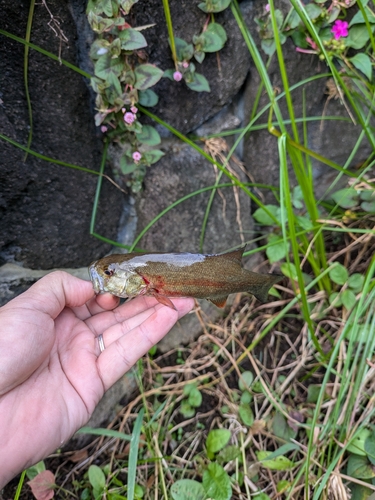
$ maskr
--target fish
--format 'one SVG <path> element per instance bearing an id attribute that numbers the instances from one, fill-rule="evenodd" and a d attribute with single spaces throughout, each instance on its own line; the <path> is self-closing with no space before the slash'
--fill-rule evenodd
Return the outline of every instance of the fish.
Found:
<path id="1" fill-rule="evenodd" d="M 113 254 L 100 259 L 92 263 L 89 268 L 89 272 L 94 290 L 97 294 L 106 292 L 122 298 L 132 298 L 140 295 L 153 296 L 158 302 L 175 309 L 170 297 L 191 297 L 201 299 L 207 299 L 220 308 L 224 307 L 229 294 L 241 292 L 247 292 L 253 295 L 263 303 L 267 301 L 269 289 L 276 283 L 281 281 L 284 277 L 276 274 L 261 274 L 253 272 L 242 267 L 242 258 L 245 246 L 235 250 L 220 254 L 166 253 L 141 253 Z"/>

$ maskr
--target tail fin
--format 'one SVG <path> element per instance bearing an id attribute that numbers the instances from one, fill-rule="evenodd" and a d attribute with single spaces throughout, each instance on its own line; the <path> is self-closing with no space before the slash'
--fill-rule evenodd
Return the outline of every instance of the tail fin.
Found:
<path id="1" fill-rule="evenodd" d="M 284 275 L 269 274 L 267 275 L 263 275 L 265 279 L 264 283 L 262 284 L 255 290 L 254 289 L 250 291 L 259 301 L 263 303 L 267 302 L 269 290 L 273 285 L 279 282 L 284 279 Z"/>

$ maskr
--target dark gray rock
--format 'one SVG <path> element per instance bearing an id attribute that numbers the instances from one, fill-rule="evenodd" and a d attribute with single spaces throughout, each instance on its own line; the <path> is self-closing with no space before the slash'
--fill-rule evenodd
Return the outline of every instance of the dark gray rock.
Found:
<path id="1" fill-rule="evenodd" d="M 0 139 L 0 221 L 0 254 L 3 261 L 15 260 L 35 269 L 47 269 L 52 267 L 86 265 L 96 256 L 109 250 L 109 246 L 89 235 L 90 220 L 97 180 L 97 176 L 44 161 L 29 154 L 25 162 L 23 151 Z M 101 141 L 96 137 L 87 86 L 82 76 L 34 50 L 29 51 L 29 89 L 33 111 L 33 139 L 31 147 L 34 151 L 52 158 L 95 170 L 99 169 L 101 158 Z M 23 145 L 27 144 L 29 124 L 23 73 L 24 45 L 0 34 L 0 87 L 2 91 L 0 113 L 0 132 Z M 52 1 L 47 4 L 60 23 L 69 44 L 62 43 L 49 26 L 50 16 L 42 4 L 36 4 L 31 42 L 58 55 L 61 46 L 61 58 L 77 65 L 75 44 L 76 28 L 65 2 Z M 104 181 L 97 221 L 96 232 L 115 240 L 120 211 L 107 209 L 108 205 L 121 207 L 124 195 L 107 181 Z M 28 4 L 20 1 L 10 2 L 0 0 L 1 14 L 0 27 L 20 37 L 25 36 L 28 13 Z"/>
<path id="2" fill-rule="evenodd" d="M 138 233 L 162 211 L 175 201 L 189 194 L 206 187 L 214 185 L 216 177 L 214 167 L 195 150 L 186 144 L 173 141 L 163 141 L 163 148 L 166 154 L 158 163 L 148 169 L 144 182 L 144 190 L 138 198 L 137 202 L 138 222 Z M 198 252 L 200 245 L 201 230 L 211 191 L 207 191 L 188 199 L 169 211 L 150 228 L 138 244 L 143 248 L 154 251 L 179 251 Z M 253 226 L 250 211 L 250 198 L 239 190 L 239 205 L 236 204 L 232 186 L 220 190 L 222 197 L 216 193 L 209 215 L 203 248 L 203 253 L 218 253 L 232 247 L 240 246 L 243 241 L 253 238 L 251 233 Z M 247 181 L 243 173 L 233 165 L 237 175 L 243 182 Z M 237 223 L 237 214 L 241 215 L 242 227 Z M 228 182 L 228 178 L 224 175 L 220 182 L 224 183 Z"/>

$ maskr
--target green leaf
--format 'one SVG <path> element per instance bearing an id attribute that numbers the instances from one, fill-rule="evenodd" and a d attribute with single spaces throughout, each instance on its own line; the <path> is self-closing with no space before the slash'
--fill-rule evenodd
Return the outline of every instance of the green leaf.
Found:
<path id="1" fill-rule="evenodd" d="M 357 24 L 349 29 L 349 35 L 345 40 L 345 44 L 347 47 L 351 47 L 355 49 L 359 49 L 364 47 L 367 42 L 369 41 L 370 37 L 365 24 Z"/>
<path id="2" fill-rule="evenodd" d="M 192 90 L 198 92 L 210 92 L 210 88 L 209 84 L 207 80 L 203 75 L 198 73 L 194 73 L 194 78 L 192 82 L 186 82 L 186 85 Z"/>
<path id="3" fill-rule="evenodd" d="M 282 455 L 270 460 L 267 460 L 267 457 L 271 455 L 272 452 L 266 451 L 257 451 L 256 454 L 259 461 L 262 466 L 268 469 L 273 470 L 278 470 L 283 471 L 292 469 L 296 465 L 290 460 Z"/>
<path id="4" fill-rule="evenodd" d="M 138 0 L 120 0 L 120 3 L 121 7 L 124 11 L 126 15 L 128 14 L 131 8 L 134 4 L 138 2 Z"/>
<path id="5" fill-rule="evenodd" d="M 261 207 L 256 210 L 253 214 L 253 218 L 260 224 L 268 226 L 274 226 L 275 224 L 274 220 L 267 214 L 265 210 Z M 265 208 L 277 219 L 275 220 L 279 220 L 279 213 L 280 215 L 279 209 L 276 205 L 272 205 L 268 204 L 270 205 L 265 205 Z"/>
<path id="6" fill-rule="evenodd" d="M 310 3 L 306 5 L 305 4 L 305 9 L 310 19 L 313 19 L 311 20 L 318 18 L 322 13 L 322 8 L 314 3 Z"/>
<path id="7" fill-rule="evenodd" d="M 106 484 L 106 478 L 101 468 L 96 465 L 91 465 L 88 470 L 88 475 L 89 481 L 93 488 L 99 492 L 103 492 Z"/>
<path id="8" fill-rule="evenodd" d="M 364 448 L 368 458 L 373 465 L 375 465 L 375 434 L 373 430 L 370 435 L 365 439 Z"/>
<path id="9" fill-rule="evenodd" d="M 219 24 L 211 21 L 206 30 L 198 38 L 201 42 L 201 50 L 205 52 L 216 52 L 222 49 L 224 45 L 227 40 L 227 36 L 225 31 L 223 27 Z"/>
<path id="10" fill-rule="evenodd" d="M 278 437 L 288 442 L 291 438 L 295 438 L 297 434 L 297 431 L 292 429 L 288 424 L 286 419 L 280 412 L 276 412 L 274 417 L 272 421 L 272 426 L 271 426 L 273 434 Z"/>
<path id="11" fill-rule="evenodd" d="M 217 500 L 230 500 L 232 496 L 232 491 L 230 478 L 222 466 L 214 462 L 208 465 L 207 470 L 204 471 L 202 479 L 203 486 L 205 490 L 207 497 Z"/>
<path id="12" fill-rule="evenodd" d="M 248 404 L 240 404 L 238 408 L 238 412 L 240 417 L 245 426 L 251 427 L 253 425 L 254 421 L 254 416 L 253 412 L 251 408 Z"/>
<path id="13" fill-rule="evenodd" d="M 334 305 L 334 307 L 338 308 L 342 306 L 341 293 L 335 292 L 333 292 L 329 297 L 329 301 L 330 305 Z"/>
<path id="14" fill-rule="evenodd" d="M 272 233 L 267 237 L 268 241 L 269 245 L 268 245 L 266 250 L 266 254 L 271 264 L 281 260 L 285 258 L 288 253 L 290 248 L 290 242 L 285 242 L 282 236 Z"/>
<path id="15" fill-rule="evenodd" d="M 359 273 L 355 273 L 349 277 L 348 282 L 348 287 L 355 293 L 361 292 L 364 282 L 365 279 L 363 275 Z"/>
<path id="16" fill-rule="evenodd" d="M 175 482 L 171 487 L 170 492 L 173 500 L 204 500 L 206 497 L 205 491 L 202 484 L 194 480 L 188 479 L 180 479 Z"/>
<path id="17" fill-rule="evenodd" d="M 360 206 L 361 206 L 362 209 L 369 213 L 374 213 L 375 211 L 375 201 L 370 202 L 364 201 L 366 202 L 362 202 Z"/>
<path id="18" fill-rule="evenodd" d="M 276 47 L 274 38 L 269 38 L 267 39 L 263 39 L 261 40 L 261 44 L 262 50 L 267 54 L 265 55 L 271 56 L 275 53 Z"/>
<path id="19" fill-rule="evenodd" d="M 197 61 L 197 62 L 201 64 L 205 58 L 205 52 L 201 51 L 195 51 L 194 53 L 194 57 Z"/>
<path id="20" fill-rule="evenodd" d="M 206 0 L 206 1 L 199 4 L 198 5 L 198 6 L 203 12 L 208 13 L 215 13 L 220 12 L 226 9 L 229 5 L 231 1 L 232 0 Z"/>
<path id="21" fill-rule="evenodd" d="M 342 292 L 341 297 L 342 302 L 344 306 L 347 310 L 351 310 L 354 306 L 356 303 L 356 297 L 352 290 L 348 289 L 347 289 Z"/>
<path id="22" fill-rule="evenodd" d="M 186 418 L 192 418 L 195 414 L 196 410 L 193 408 L 191 406 L 188 402 L 189 401 L 185 400 L 181 402 L 180 413 Z"/>
<path id="23" fill-rule="evenodd" d="M 319 385 L 311 384 L 308 385 L 307 398 L 307 402 L 310 403 L 316 403 L 318 400 L 320 395 L 321 389 L 321 388 Z"/>
<path id="24" fill-rule="evenodd" d="M 194 52 L 194 48 L 192 44 L 188 44 L 185 40 L 181 39 L 182 38 L 175 37 L 175 45 L 177 57 L 178 61 L 185 61 L 183 60 L 189 61 L 193 56 Z M 175 71 L 174 69 L 173 72 Z"/>
<path id="25" fill-rule="evenodd" d="M 110 74 L 112 74 L 118 77 L 123 69 L 123 62 L 118 58 L 112 58 L 109 54 L 105 54 L 98 58 L 95 64 L 95 75 L 100 78 L 107 81 Z"/>
<path id="26" fill-rule="evenodd" d="M 354 26 L 352 25 L 358 24 L 365 23 L 365 20 L 363 14 L 361 10 L 359 10 L 353 17 L 349 24 L 349 27 Z M 375 16 L 369 8 L 365 9 L 367 16 L 367 18 L 370 24 L 375 24 Z"/>
<path id="27" fill-rule="evenodd" d="M 122 174 L 127 175 L 132 173 L 137 169 L 137 165 L 132 161 L 125 155 L 123 155 L 120 159 L 120 167 Z"/>
<path id="28" fill-rule="evenodd" d="M 301 22 L 301 20 L 296 10 L 295 11 L 294 7 L 288 19 L 288 27 L 291 29 L 296 29 L 299 24 L 303 24 Z"/>
<path id="29" fill-rule="evenodd" d="M 229 441 L 231 434 L 230 430 L 224 429 L 214 429 L 209 432 L 206 441 L 205 445 L 208 453 L 212 456 L 219 451 L 224 448 Z"/>
<path id="30" fill-rule="evenodd" d="M 352 208 L 358 205 L 358 199 L 359 197 L 356 189 L 352 188 L 344 188 L 332 194 L 333 199 L 340 207 L 348 209 L 348 208 Z"/>
<path id="31" fill-rule="evenodd" d="M 31 480 L 35 477 L 40 473 L 46 470 L 44 461 L 42 460 L 36 464 L 26 469 L 26 474 L 28 479 Z"/>
<path id="32" fill-rule="evenodd" d="M 158 101 L 158 96 L 154 91 L 150 89 L 147 89 L 143 91 L 139 91 L 138 96 L 139 100 L 139 104 L 145 107 L 152 107 L 157 105 Z"/>
<path id="33" fill-rule="evenodd" d="M 199 407 L 202 403 L 202 395 L 200 391 L 195 387 L 194 387 L 190 393 L 188 398 L 188 402 L 190 405 L 191 406 L 195 408 Z"/>
<path id="34" fill-rule="evenodd" d="M 156 129 L 153 127 L 149 125 L 143 125 L 142 130 L 140 133 L 136 134 L 137 139 L 142 143 L 147 145 L 154 146 L 160 144 L 161 140 L 160 136 Z"/>
<path id="35" fill-rule="evenodd" d="M 370 479 L 375 477 L 375 471 L 373 466 L 371 465 L 366 457 L 352 454 L 349 457 L 347 467 L 347 474 L 353 478 L 364 479 Z"/>
<path id="36" fill-rule="evenodd" d="M 254 374 L 250 371 L 246 371 L 241 374 L 241 376 L 238 380 L 238 386 L 241 391 L 247 391 L 250 389 L 254 379 Z"/>
<path id="37" fill-rule="evenodd" d="M 132 28 L 127 28 L 119 32 L 118 36 L 121 41 L 121 45 L 122 49 L 129 51 L 136 50 L 143 48 L 147 46 L 147 42 L 143 34 L 136 30 Z"/>
<path id="38" fill-rule="evenodd" d="M 90 11 L 87 17 L 88 17 L 88 21 L 91 27 L 95 32 L 100 34 L 107 30 L 108 30 L 112 27 L 114 23 L 113 19 L 104 18 L 100 16 L 95 15 L 92 11 Z"/>
<path id="39" fill-rule="evenodd" d="M 333 282 L 339 285 L 344 285 L 347 281 L 349 277 L 347 269 L 341 264 L 337 263 L 335 267 L 328 273 L 330 277 Z"/>
<path id="40" fill-rule="evenodd" d="M 372 64 L 370 59 L 368 55 L 364 53 L 359 53 L 348 60 L 370 80 L 372 79 Z"/>
<path id="41" fill-rule="evenodd" d="M 348 452 L 353 453 L 357 455 L 366 456 L 367 452 L 365 450 L 365 441 L 373 434 L 370 430 L 366 428 L 362 428 L 359 432 L 357 432 L 355 436 L 351 441 L 347 449 Z"/>
<path id="42" fill-rule="evenodd" d="M 287 263 L 283 263 L 280 267 L 282 273 L 289 278 L 295 280 L 293 281 L 298 281 L 297 272 L 295 264 L 294 264 L 290 262 L 289 263 L 285 262 Z"/>
<path id="43" fill-rule="evenodd" d="M 146 151 L 143 155 L 144 158 L 148 166 L 155 163 L 161 159 L 165 154 L 165 153 L 160 150 L 153 150 L 149 151 Z"/>
<path id="44" fill-rule="evenodd" d="M 246 404 L 246 405 L 250 404 L 253 398 L 252 399 L 252 395 L 249 391 L 245 390 L 241 395 L 240 402 L 242 404 Z"/>
<path id="45" fill-rule="evenodd" d="M 234 445 L 229 445 L 231 446 L 227 446 L 223 449 L 216 455 L 216 459 L 220 464 L 224 464 L 228 463 L 233 460 L 234 460 L 241 455 L 241 450 L 238 446 Z"/>
<path id="46" fill-rule="evenodd" d="M 139 90 L 145 90 L 154 85 L 160 80 L 163 75 L 163 71 L 151 64 L 147 64 L 138 65 L 134 71 L 136 80 L 134 86 Z"/>
<path id="47" fill-rule="evenodd" d="M 254 493 L 254 494 L 252 498 L 254 500 L 271 500 L 271 498 L 265 493 L 262 492 L 258 493 Z"/>

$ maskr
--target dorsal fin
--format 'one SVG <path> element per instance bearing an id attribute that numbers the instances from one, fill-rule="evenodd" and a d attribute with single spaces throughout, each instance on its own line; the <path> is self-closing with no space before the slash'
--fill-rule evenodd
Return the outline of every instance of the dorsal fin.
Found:
<path id="1" fill-rule="evenodd" d="M 220 255 L 226 258 L 227 259 L 235 261 L 241 264 L 242 260 L 243 253 L 245 249 L 246 245 L 243 246 L 233 251 L 228 252 Z"/>

